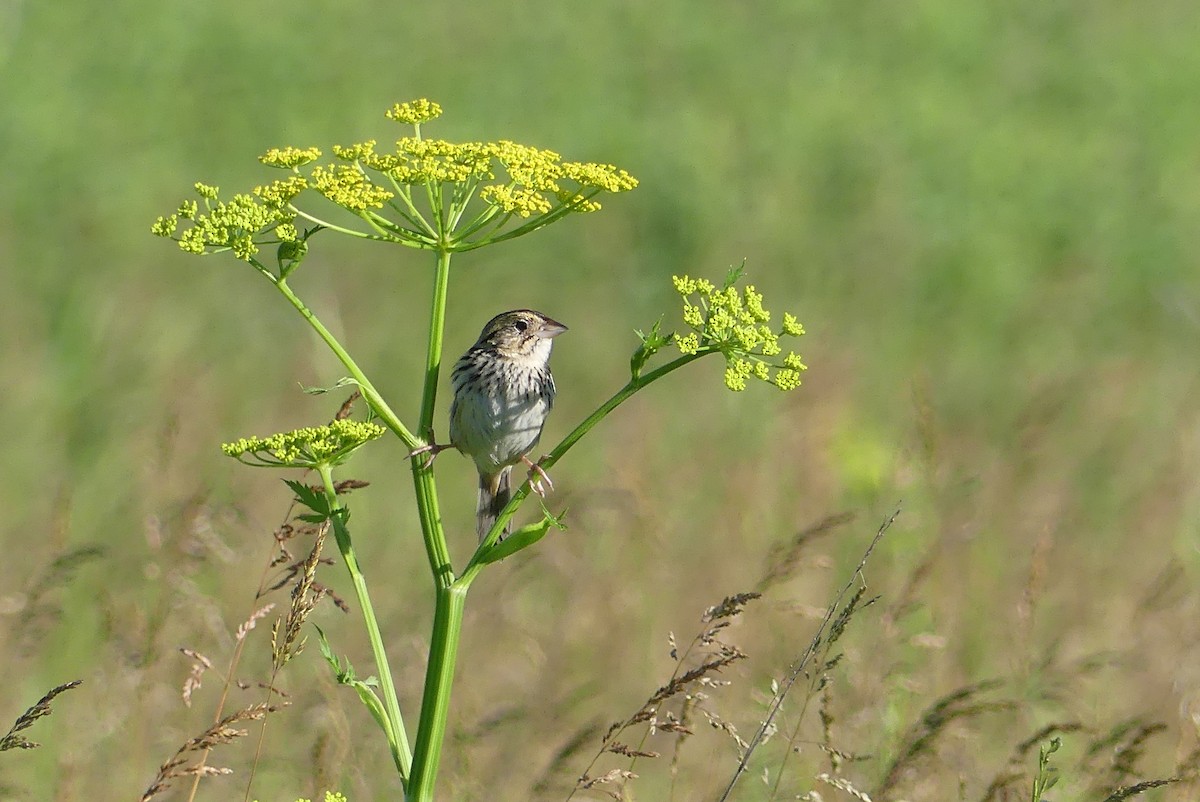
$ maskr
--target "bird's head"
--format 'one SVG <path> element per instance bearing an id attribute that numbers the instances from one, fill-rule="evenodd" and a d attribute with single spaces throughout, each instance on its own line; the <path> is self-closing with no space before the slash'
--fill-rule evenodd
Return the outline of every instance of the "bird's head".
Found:
<path id="1" fill-rule="evenodd" d="M 505 312 L 495 317 L 486 324 L 478 340 L 478 345 L 492 348 L 504 355 L 518 359 L 545 362 L 549 357 L 553 338 L 567 330 L 566 326 L 537 311 L 524 309 Z"/>

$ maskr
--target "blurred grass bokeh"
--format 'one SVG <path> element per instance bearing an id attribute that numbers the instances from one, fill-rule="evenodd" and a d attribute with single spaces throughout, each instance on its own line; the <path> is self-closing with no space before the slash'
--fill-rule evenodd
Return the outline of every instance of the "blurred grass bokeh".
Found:
<path id="1" fill-rule="evenodd" d="M 189 257 L 148 232 L 200 180 L 237 192 L 264 180 L 255 155 L 282 144 L 325 146 L 394 134 L 381 112 L 396 101 L 429 96 L 447 109 L 435 132 L 449 139 L 510 139 L 629 169 L 641 188 L 530 238 L 455 259 L 446 343 L 452 359 L 500 309 L 537 307 L 572 326 L 554 354 L 560 399 L 546 434 L 551 444 L 625 379 L 634 330 L 672 309 L 671 273 L 718 277 L 741 260 L 771 306 L 797 310 L 805 326 L 806 387 L 785 397 L 760 386 L 731 397 L 707 362 L 638 397 L 557 468 L 554 479 L 575 526 L 478 581 L 469 604 L 443 789 L 451 799 L 561 799 L 586 761 L 552 762 L 573 735 L 628 714 L 670 673 L 665 634 L 691 632 L 702 608 L 755 585 L 773 548 L 832 513 L 856 516 L 822 539 L 747 618 L 739 643 L 752 653 L 720 700 L 726 717 L 752 731 L 768 681 L 804 648 L 820 609 L 899 499 L 905 508 L 866 576 L 885 613 L 861 613 L 832 699 L 848 750 L 877 756 L 852 768 L 869 788 L 919 711 L 956 686 L 1004 676 L 1023 705 L 964 726 L 908 791 L 912 799 L 978 798 L 1017 742 L 1048 721 L 1077 719 L 1098 730 L 1136 714 L 1169 725 L 1147 751 L 1146 768 L 1164 777 L 1196 746 L 1200 698 L 1197 531 L 1200 418 L 1197 342 L 1200 337 L 1200 8 L 1193 3 L 823 3 L 757 4 L 512 2 L 489 11 L 467 4 L 68 3 L 12 2 L 0 7 L 0 338 L 0 410 L 4 418 L 0 590 L 1 715 L 14 718 L 53 684 L 84 678 L 30 734 L 45 747 L 0 757 L 0 794 L 19 799 L 129 799 L 142 791 L 162 760 L 211 719 L 214 677 L 188 711 L 179 700 L 187 645 L 222 661 L 244 617 L 288 498 L 278 479 L 221 457 L 221 440 L 326 420 L 340 402 L 298 392 L 340 378 L 336 363 L 258 276 L 234 259 Z M 324 237 L 293 283 L 400 410 L 415 415 L 430 271 L 423 254 Z M 378 799 L 396 786 L 364 710 L 332 686 L 313 649 L 289 677 L 292 707 L 271 723 L 254 795 L 266 802 L 339 787 L 356 799 Z M 415 721 L 430 600 L 401 448 L 391 443 L 356 458 L 355 522 L 409 722 Z M 468 461 L 449 454 L 439 462 L 443 507 L 466 557 L 475 483 Z M 681 798 L 708 798 L 734 766 L 729 743 L 701 744 Z M 239 794 L 251 748 L 235 747 L 212 761 L 239 771 L 201 788 L 201 799 Z M 363 638 L 331 608 L 321 615 L 362 671 L 369 665 Z M 645 767 L 641 798 L 666 800 L 665 770 Z M 1111 657 L 1096 673 L 1063 668 L 1098 653 Z M 264 654 L 238 672 L 255 680 Z"/>

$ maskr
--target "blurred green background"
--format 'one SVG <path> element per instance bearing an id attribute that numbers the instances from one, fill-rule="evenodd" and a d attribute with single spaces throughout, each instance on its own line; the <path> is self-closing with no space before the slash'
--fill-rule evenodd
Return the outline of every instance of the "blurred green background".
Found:
<path id="1" fill-rule="evenodd" d="M 287 507 L 279 477 L 239 467 L 216 450 L 221 440 L 326 420 L 341 401 L 298 392 L 339 379 L 338 366 L 263 280 L 229 257 L 194 258 L 148 232 L 200 180 L 241 192 L 270 175 L 254 158 L 273 145 L 327 145 L 398 135 L 381 113 L 394 102 L 428 96 L 447 110 L 429 131 L 446 139 L 509 139 L 627 168 L 642 186 L 532 237 L 455 258 L 446 357 L 463 351 L 494 312 L 528 305 L 569 324 L 553 358 L 561 396 L 545 437 L 552 443 L 625 380 L 635 330 L 674 310 L 671 273 L 718 277 L 740 261 L 776 313 L 789 308 L 805 323 L 806 386 L 786 396 L 762 386 L 731 396 L 708 361 L 636 398 L 557 467 L 555 503 L 570 507 L 574 528 L 484 576 L 470 601 L 443 786 L 447 799 L 562 799 L 595 745 L 556 763 L 572 736 L 630 713 L 670 674 L 666 632 L 692 633 L 703 607 L 756 585 L 777 546 L 832 513 L 855 517 L 805 549 L 793 575 L 750 611 L 739 641 L 752 654 L 720 696 L 724 716 L 752 732 L 769 682 L 803 649 L 823 608 L 880 523 L 902 499 L 904 511 L 866 573 L 884 612 L 862 614 L 832 699 L 845 749 L 876 756 L 850 770 L 864 789 L 880 777 L 905 728 L 937 696 L 984 677 L 1006 677 L 1019 711 L 968 722 L 908 786 L 909 799 L 978 798 L 1018 741 L 1048 721 L 1078 719 L 1095 729 L 1136 714 L 1168 724 L 1147 755 L 1148 772 L 1169 775 L 1195 746 L 1200 656 L 1196 542 L 1200 433 L 1196 347 L 1200 332 L 1200 8 L 1194 2 L 830 3 L 270 3 L 8 3 L 0 4 L 0 408 L 4 421 L 0 586 L 1 722 L 13 719 L 53 684 L 83 678 L 29 734 L 43 749 L 0 756 L 0 792 L 9 799 L 135 799 L 175 748 L 210 722 L 221 680 L 210 672 L 190 711 L 178 698 L 191 646 L 225 665 Z M 431 265 L 421 254 L 324 236 L 293 284 L 401 411 L 415 417 Z M 396 787 L 365 711 L 332 685 L 312 648 L 284 679 L 294 704 L 270 722 L 253 796 L 266 802 L 342 788 L 354 799 L 382 798 Z M 409 721 L 414 722 L 431 599 L 401 449 L 389 442 L 356 459 L 355 521 Z M 438 463 L 443 505 L 462 560 L 470 548 L 474 480 L 467 461 L 449 454 Z M 728 739 L 696 744 L 679 798 L 710 798 L 735 763 Z M 205 782 L 200 799 L 242 795 L 252 744 L 213 756 L 236 775 Z M 331 607 L 317 617 L 364 674 L 370 656 L 356 625 Z M 640 799 L 666 799 L 666 767 L 643 764 Z M 237 676 L 261 680 L 267 650 L 260 627 Z M 1088 675 L 1067 666 L 1100 653 L 1111 659 Z M 813 785 L 803 768 L 791 777 L 797 794 Z M 346 592 L 338 567 L 323 578 Z"/>

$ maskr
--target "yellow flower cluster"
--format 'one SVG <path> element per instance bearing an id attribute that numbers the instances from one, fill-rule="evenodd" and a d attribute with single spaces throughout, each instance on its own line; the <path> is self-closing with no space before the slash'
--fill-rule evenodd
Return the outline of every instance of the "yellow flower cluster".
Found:
<path id="1" fill-rule="evenodd" d="M 364 162 L 373 169 L 380 169 L 402 184 L 450 183 L 464 182 L 473 177 L 491 178 L 490 159 L 479 143 L 454 143 L 439 139 L 421 139 L 407 137 L 396 141 L 397 153 L 393 156 L 378 156 L 374 162 Z"/>
<path id="2" fill-rule="evenodd" d="M 197 191 L 205 201 L 206 212 L 200 213 L 197 202 L 185 201 L 175 214 L 158 218 L 152 227 L 152 233 L 164 237 L 175 237 L 181 218 L 190 220 L 192 224 L 178 236 L 180 248 L 188 253 L 203 254 L 210 248 L 230 248 L 238 259 L 249 260 L 259 251 L 253 237 L 267 229 L 273 229 L 293 223 L 294 214 L 278 206 L 265 205 L 249 195 L 239 194 L 229 201 L 212 203 L 216 198 L 217 188 L 196 184 Z"/>
<path id="3" fill-rule="evenodd" d="M 443 113 L 439 104 L 423 98 L 404 103 L 397 103 L 384 114 L 388 119 L 398 122 L 416 125 L 435 119 Z"/>
<path id="4" fill-rule="evenodd" d="M 537 214 L 543 214 L 549 212 L 553 206 L 539 191 L 528 189 L 515 189 L 505 185 L 489 185 L 481 190 L 479 194 L 480 200 L 493 204 L 505 212 L 519 215 L 524 218 Z"/>
<path id="5" fill-rule="evenodd" d="M 807 368 L 796 353 L 790 351 L 779 361 L 763 359 L 783 355 L 782 336 L 800 336 L 805 332 L 793 314 L 785 314 L 781 329 L 777 333 L 769 324 L 771 313 L 763 307 L 763 296 L 750 284 L 740 291 L 734 286 L 741 273 L 740 268 L 730 272 L 724 286 L 718 288 L 709 280 L 673 275 L 673 284 L 683 301 L 683 321 L 692 331 L 687 334 L 674 334 L 674 342 L 682 354 L 695 354 L 703 347 L 719 350 L 726 356 L 725 384 L 732 391 L 743 391 L 751 377 L 773 384 L 783 390 L 793 389 L 801 384 L 801 372 Z"/>
<path id="6" fill-rule="evenodd" d="M 294 224 L 298 214 L 317 224 L 318 219 L 293 207 L 298 197 L 311 189 L 347 211 L 368 219 L 376 230 L 387 222 L 372 219 L 388 206 L 405 219 L 387 228 L 425 248 L 435 241 L 475 247 L 498 235 L 511 218 L 532 218 L 521 227 L 529 231 L 568 212 L 590 212 L 601 208 L 595 196 L 602 192 L 624 192 L 637 186 L 636 178 L 608 163 L 564 162 L 557 152 L 508 141 L 455 143 L 421 136 L 420 125 L 441 116 L 439 104 L 422 99 L 395 105 L 385 113 L 389 119 L 417 126 L 414 135 L 397 139 L 394 152 L 378 152 L 375 139 L 333 148 L 334 164 L 313 163 L 323 155 L 319 148 L 275 147 L 259 157 L 262 164 L 291 171 L 291 176 L 255 187 L 251 195 L 239 195 L 227 203 L 218 202 L 218 188 L 202 184 L 195 187 L 203 203 L 187 202 L 171 215 L 158 218 L 152 227 L 153 234 L 178 240 L 182 249 L 195 254 L 228 247 L 242 260 L 252 260 L 261 245 L 294 242 L 302 237 Z M 430 188 L 431 220 L 464 220 L 464 242 L 456 241 L 452 231 L 431 232 L 414 199 L 410 187 Z M 463 215 L 464 207 L 472 198 L 485 205 L 477 215 Z M 462 204 L 442 218 L 442 204 Z M 193 223 L 180 232 L 184 219 Z"/>
<path id="7" fill-rule="evenodd" d="M 269 184 L 255 187 L 253 193 L 269 205 L 279 207 L 285 206 L 290 203 L 292 199 L 309 187 L 309 181 L 302 175 L 294 175 L 285 179 L 273 181 Z"/>
<path id="8" fill-rule="evenodd" d="M 377 141 L 373 139 L 347 146 L 337 145 L 332 146 L 332 150 L 335 156 L 346 161 L 353 161 L 369 159 L 373 157 Z"/>
<path id="9" fill-rule="evenodd" d="M 221 448 L 225 454 L 250 464 L 269 467 L 312 468 L 321 465 L 336 465 L 344 461 L 354 450 L 386 433 L 386 429 L 375 423 L 347 419 L 334 421 L 327 426 L 303 428 L 262 438 L 256 437 L 242 438 L 234 442 L 223 444 Z"/>
<path id="10" fill-rule="evenodd" d="M 608 164 L 569 162 L 560 165 L 562 177 L 573 181 L 582 186 L 594 187 L 615 193 L 634 189 L 638 184 L 638 180 L 625 171 Z"/>
<path id="11" fill-rule="evenodd" d="M 313 187 L 332 202 L 351 211 L 362 212 L 369 207 L 380 208 L 395 195 L 392 192 L 377 186 L 371 182 L 364 172 L 351 165 L 329 165 L 328 167 L 318 166 L 314 167 L 311 175 Z"/>
<path id="12" fill-rule="evenodd" d="M 324 802 L 348 802 L 347 798 L 339 792 L 336 793 L 327 791 L 325 793 Z M 297 802 L 312 802 L 312 800 L 302 798 L 295 801 Z"/>
<path id="13" fill-rule="evenodd" d="M 321 156 L 321 151 L 317 147 L 303 148 L 304 149 L 289 146 L 284 148 L 273 148 L 258 158 L 264 165 L 287 169 L 292 169 L 314 161 Z"/>
<path id="14" fill-rule="evenodd" d="M 557 204 L 574 212 L 586 212 L 598 210 L 601 205 L 590 197 L 598 191 L 621 192 L 636 188 L 638 181 L 627 172 L 609 164 L 581 162 L 563 162 L 560 154 L 510 141 L 453 143 L 445 140 L 415 136 L 398 139 L 394 153 L 377 153 L 375 140 L 333 148 L 334 154 L 341 159 L 384 174 L 397 183 L 415 185 L 494 181 L 500 168 L 507 174 L 507 180 L 482 186 L 478 198 L 506 213 L 526 217 L 549 213 Z M 425 99 L 394 106 L 386 115 L 390 119 L 417 125 L 441 115 L 440 106 Z"/>

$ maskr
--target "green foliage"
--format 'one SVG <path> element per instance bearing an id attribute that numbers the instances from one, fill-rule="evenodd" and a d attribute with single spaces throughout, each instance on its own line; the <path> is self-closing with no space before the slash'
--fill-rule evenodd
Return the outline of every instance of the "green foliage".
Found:
<path id="1" fill-rule="evenodd" d="M 365 679 L 358 678 L 348 658 L 341 659 L 336 656 L 323 630 L 318 626 L 313 626 L 317 630 L 321 654 L 329 666 L 337 683 L 352 688 L 378 725 L 383 729 L 390 739 L 394 739 L 391 723 L 383 703 L 379 698 L 375 690 L 380 684 L 377 677 L 371 676 Z"/>
<path id="2" fill-rule="evenodd" d="M 1051 766 L 1051 756 L 1061 748 L 1061 741 L 1060 737 L 1054 737 L 1047 743 L 1039 746 L 1037 771 L 1033 779 L 1031 795 L 1031 802 L 1043 802 L 1043 795 L 1057 784 L 1060 777 L 1057 768 Z"/>
<path id="3" fill-rule="evenodd" d="M 568 528 L 562 523 L 565 512 L 556 516 L 551 513 L 543 506 L 543 520 L 522 527 L 514 532 L 502 541 L 493 546 L 485 552 L 480 562 L 486 564 L 496 562 L 504 559 L 519 551 L 529 547 L 540 541 L 551 527 L 564 531 Z"/>

